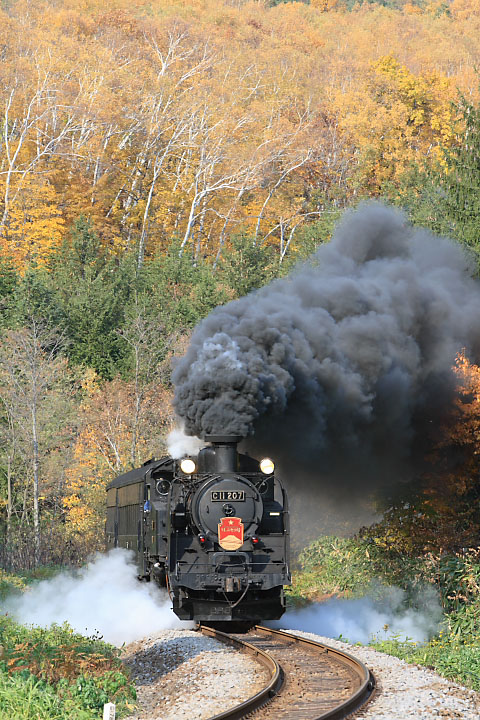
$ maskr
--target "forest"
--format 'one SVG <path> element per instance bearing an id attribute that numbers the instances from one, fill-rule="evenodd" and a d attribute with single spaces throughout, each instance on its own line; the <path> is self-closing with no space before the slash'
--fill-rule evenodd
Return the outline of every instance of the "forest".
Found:
<path id="1" fill-rule="evenodd" d="M 480 10 L 478 0 L 155 0 L 143 2 L 80 0 L 0 0 L 0 602 L 65 567 L 80 566 L 105 545 L 105 487 L 113 477 L 166 452 L 166 437 L 175 424 L 171 364 L 186 351 L 194 326 L 214 309 L 283 276 L 329 239 L 343 211 L 373 199 L 401 208 L 410 224 L 425 227 L 462 245 L 477 276 L 480 260 Z M 478 463 L 480 424 L 480 361 L 460 347 L 452 372 L 457 393 L 449 416 L 436 419 L 421 476 L 412 477 L 401 496 L 376 498 L 377 522 L 350 537 L 344 526 L 332 529 L 296 554 L 289 604 L 298 606 L 332 597 L 363 597 L 381 587 L 399 587 L 406 607 L 424 611 L 423 590 L 433 588 L 444 618 L 435 635 L 420 646 L 395 637 L 372 640 L 381 649 L 480 690 L 480 487 Z M 113 648 L 74 633 L 68 626 L 31 629 L 0 615 L 0 719 L 9 719 L 22 708 L 25 719 L 98 718 L 105 702 L 113 700 L 122 714 L 130 711 L 136 694 Z"/>
<path id="2" fill-rule="evenodd" d="M 117 0 L 106 8 L 92 0 L 32 2 L 3 0 L 0 12 L 1 83 L 0 176 L 0 564 L 7 569 L 33 568 L 39 564 L 81 562 L 104 543 L 104 486 L 113 476 L 165 451 L 165 437 L 173 426 L 171 360 L 184 352 L 192 328 L 215 307 L 281 276 L 328 239 L 344 209 L 374 197 L 402 208 L 411 222 L 454 237 L 476 259 L 479 254 L 480 115 L 479 66 L 480 9 L 476 0 L 355 2 L 337 0 L 286 3 L 200 0 L 135 4 Z M 389 506 L 379 532 L 406 552 L 473 546 L 480 526 L 477 456 L 480 368 L 461 352 L 457 358 L 458 398 L 454 426 L 438 427 L 431 473 L 424 478 L 422 493 L 405 505 Z M 444 459 L 454 448 L 458 459 L 453 469 Z"/>

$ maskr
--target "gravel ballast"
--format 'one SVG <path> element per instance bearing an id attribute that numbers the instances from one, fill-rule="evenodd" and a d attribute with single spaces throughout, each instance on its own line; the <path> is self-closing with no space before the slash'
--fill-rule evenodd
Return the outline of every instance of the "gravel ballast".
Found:
<path id="1" fill-rule="evenodd" d="M 165 630 L 131 644 L 125 648 L 123 659 L 130 670 L 137 688 L 138 712 L 126 720 L 204 720 L 245 700 L 263 687 L 267 679 L 265 670 L 251 657 L 191 630 Z M 445 720 L 478 720 L 480 716 L 480 694 L 445 679 L 425 668 L 414 665 L 364 646 L 355 646 L 306 632 L 290 631 L 294 634 L 310 638 L 350 653 L 366 664 L 373 672 L 377 680 L 378 690 L 376 698 L 355 716 L 367 720 L 395 720 L 409 718 L 417 720 L 431 720 L 436 717 Z"/>
<path id="2" fill-rule="evenodd" d="M 253 695 L 266 685 L 267 671 L 251 657 L 202 634 L 189 630 L 165 630 L 131 644 L 125 648 L 122 659 L 129 668 L 137 689 L 138 712 L 125 720 L 204 720 L 237 705 Z"/>
<path id="3" fill-rule="evenodd" d="M 347 652 L 363 662 L 375 675 L 378 688 L 376 696 L 356 717 L 366 720 L 403 720 L 408 717 L 417 720 L 432 720 L 433 718 L 445 720 L 480 720 L 480 693 L 474 691 L 452 682 L 423 667 L 406 663 L 405 661 L 377 651 L 370 647 L 353 645 L 305 632 L 296 631 L 291 634 L 309 638 Z"/>

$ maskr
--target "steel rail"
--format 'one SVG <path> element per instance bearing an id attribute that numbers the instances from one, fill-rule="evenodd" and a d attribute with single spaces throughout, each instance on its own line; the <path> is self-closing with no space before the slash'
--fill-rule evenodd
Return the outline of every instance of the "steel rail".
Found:
<path id="1" fill-rule="evenodd" d="M 349 698 L 332 709 L 311 720 L 342 720 L 361 707 L 372 698 L 376 688 L 375 679 L 372 672 L 359 660 L 350 654 L 331 647 L 308 638 L 298 636 L 292 633 L 279 630 L 275 630 L 256 625 L 255 631 L 267 635 L 275 635 L 279 637 L 286 637 L 300 644 L 316 648 L 320 652 L 327 654 L 334 658 L 340 663 L 347 666 L 357 674 L 360 685 L 356 692 Z"/>
<path id="2" fill-rule="evenodd" d="M 371 672 L 361 661 L 349 654 L 313 640 L 295 635 L 289 632 L 275 630 L 261 626 L 256 626 L 251 630 L 259 634 L 293 642 L 298 645 L 313 648 L 322 654 L 328 655 L 341 665 L 346 666 L 356 674 L 358 681 L 358 688 L 349 698 L 330 709 L 320 715 L 312 716 L 311 720 L 343 720 L 362 707 L 374 696 L 376 685 L 374 676 Z M 226 633 L 203 626 L 199 626 L 201 632 L 252 655 L 269 670 L 271 675 L 269 683 L 255 695 L 231 709 L 211 717 L 207 720 L 239 720 L 254 712 L 268 703 L 277 695 L 283 684 L 284 673 L 278 662 L 269 654 L 245 640 L 241 640 Z"/>
<path id="3" fill-rule="evenodd" d="M 203 634 L 214 638 L 224 643 L 235 647 L 241 651 L 250 654 L 268 670 L 270 675 L 270 679 L 267 685 L 263 689 L 240 704 L 231 709 L 211 717 L 209 720 L 239 720 L 245 717 L 250 713 L 260 708 L 272 699 L 277 694 L 283 683 L 284 676 L 282 669 L 277 661 L 267 653 L 246 641 L 240 640 L 224 632 L 200 625 L 199 629 Z"/>

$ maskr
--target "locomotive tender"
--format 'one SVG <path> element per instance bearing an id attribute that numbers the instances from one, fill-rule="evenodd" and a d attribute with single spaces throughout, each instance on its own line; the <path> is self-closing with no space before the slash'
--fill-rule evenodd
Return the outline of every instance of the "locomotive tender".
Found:
<path id="1" fill-rule="evenodd" d="M 200 450 L 197 456 L 175 460 L 170 457 L 149 461 L 142 466 L 116 478 L 107 487 L 107 548 L 122 547 L 136 552 L 140 579 L 153 580 L 169 591 L 174 611 L 180 619 L 213 623 L 236 622 L 247 627 L 261 620 L 278 619 L 285 610 L 283 586 L 291 583 L 289 564 L 289 524 L 287 495 L 281 482 L 274 474 L 274 463 L 267 458 L 260 462 L 237 451 L 238 436 L 210 436 L 204 438 L 210 444 Z"/>

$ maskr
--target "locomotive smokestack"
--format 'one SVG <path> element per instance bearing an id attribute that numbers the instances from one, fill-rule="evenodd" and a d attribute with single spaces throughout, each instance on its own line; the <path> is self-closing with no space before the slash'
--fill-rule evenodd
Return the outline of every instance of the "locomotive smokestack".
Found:
<path id="1" fill-rule="evenodd" d="M 237 445 L 243 438 L 238 435 L 207 435 L 203 438 L 212 445 L 199 453 L 199 462 L 201 457 L 201 465 L 206 464 L 205 471 L 224 473 L 225 472 L 237 472 Z"/>

